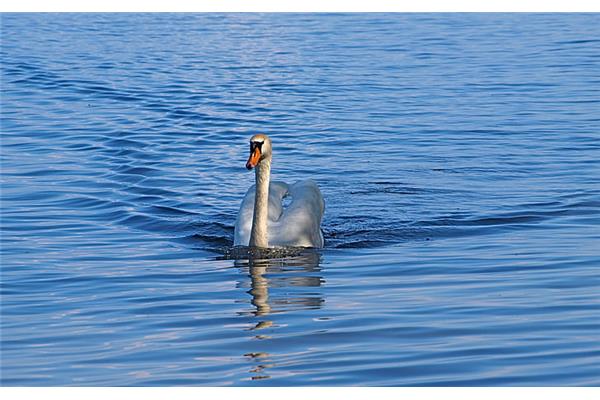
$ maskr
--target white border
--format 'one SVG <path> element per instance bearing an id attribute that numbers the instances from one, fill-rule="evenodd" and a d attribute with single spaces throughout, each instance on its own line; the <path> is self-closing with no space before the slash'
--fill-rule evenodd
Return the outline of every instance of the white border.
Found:
<path id="1" fill-rule="evenodd" d="M 3 2 L 0 6 L 0 12 L 197 12 L 406 12 L 438 12 L 442 11 L 465 12 L 600 12 L 600 3 L 583 0 L 556 1 L 552 0 L 457 0 L 444 2 L 437 0 L 402 1 L 382 0 L 349 1 L 345 0 L 307 0 L 301 1 L 279 0 L 167 0 L 87 0 L 20 0 Z M 584 400 L 600 398 L 600 388 L 361 388 L 301 388 L 78 388 L 4 388 L 0 392 L 4 399 L 21 399 L 94 400 L 143 398 L 145 400 L 163 400 L 167 398 L 196 400 L 200 398 L 213 399 L 226 398 L 271 400 L 306 400 L 307 396 L 311 400 L 340 398 L 349 399 L 395 399 L 399 396 L 417 399 L 506 400 L 541 398 L 545 400 L 562 400 L 569 397 Z"/>
<path id="2" fill-rule="evenodd" d="M 60 400 L 122 400 L 142 399 L 147 400 L 181 399 L 186 400 L 210 399 L 277 400 L 295 400 L 346 399 L 350 400 L 363 399 L 371 400 L 376 399 L 403 399 L 487 400 L 526 399 L 562 400 L 567 399 L 588 400 L 597 399 L 600 393 L 600 388 L 559 387 L 549 388 L 514 388 L 510 387 L 488 388 L 377 388 L 351 387 L 333 388 L 329 387 L 259 388 L 188 388 L 184 387 L 172 388 L 165 387 L 143 388 L 0 388 L 0 393 L 4 399 L 14 400 L 29 399 Z"/>
<path id="3" fill-rule="evenodd" d="M 302 400 L 339 399 L 398 399 L 403 397 L 411 399 L 478 400 L 510 400 L 540 398 L 546 400 L 562 400 L 566 398 L 574 398 L 578 400 L 596 400 L 600 392 L 600 388 L 570 388 L 566 387 L 544 388 L 513 388 L 509 387 L 491 388 L 454 388 L 450 387 L 434 388 L 384 388 L 348 387 L 338 388 L 324 387 L 320 388 L 310 387 L 285 388 L 281 387 L 253 388 L 188 388 L 184 387 L 172 388 L 159 387 L 149 388 L 82 388 L 0 388 L 3 399 L 25 399 L 29 398 L 49 400 L 107 400 L 129 400 L 138 398 L 148 400 L 209 399 L 242 399 L 250 396 L 264 400 Z"/>
<path id="4" fill-rule="evenodd" d="M 18 0 L 14 1 L 4 1 L 0 8 L 0 12 L 137 12 L 141 11 L 158 12 L 314 12 L 430 12 L 434 11 L 465 12 L 594 12 L 600 11 L 600 2 L 585 0 L 456 0 L 449 1 L 433 0 L 301 0 L 109 0 Z"/>

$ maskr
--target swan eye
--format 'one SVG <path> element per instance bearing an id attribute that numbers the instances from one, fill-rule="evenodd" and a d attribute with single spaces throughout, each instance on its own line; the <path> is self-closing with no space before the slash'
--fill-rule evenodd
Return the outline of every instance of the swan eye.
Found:
<path id="1" fill-rule="evenodd" d="M 250 151 L 253 152 L 254 152 L 255 149 L 258 148 L 258 150 L 262 152 L 262 146 L 264 142 L 255 141 L 251 141 L 250 144 Z"/>

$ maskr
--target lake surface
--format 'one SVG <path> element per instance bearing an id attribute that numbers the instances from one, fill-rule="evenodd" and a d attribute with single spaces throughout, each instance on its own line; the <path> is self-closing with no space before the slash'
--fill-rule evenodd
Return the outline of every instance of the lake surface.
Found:
<path id="1" fill-rule="evenodd" d="M 2 14 L 2 274 L 1 385 L 211 385 L 360 385 L 364 386 L 443 385 L 600 385 L 600 14 L 321 14 Z M 255 175 L 244 168 L 251 134 L 268 133 L 274 141 L 273 178 L 290 182 L 309 177 L 317 181 L 325 198 L 325 249 L 270 259 L 230 257 L 237 207 Z"/>

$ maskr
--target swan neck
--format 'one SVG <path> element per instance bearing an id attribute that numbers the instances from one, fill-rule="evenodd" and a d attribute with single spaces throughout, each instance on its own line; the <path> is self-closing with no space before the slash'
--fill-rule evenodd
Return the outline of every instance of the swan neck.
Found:
<path id="1" fill-rule="evenodd" d="M 268 208 L 269 190 L 270 178 L 271 158 L 264 159 L 256 166 L 255 173 L 256 184 L 255 187 L 255 199 L 253 221 L 249 245 L 255 247 L 268 248 L 268 232 L 267 228 L 268 220 Z"/>

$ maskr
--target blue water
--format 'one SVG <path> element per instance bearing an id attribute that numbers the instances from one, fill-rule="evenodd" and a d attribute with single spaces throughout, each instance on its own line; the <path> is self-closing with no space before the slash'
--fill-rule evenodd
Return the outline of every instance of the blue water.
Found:
<path id="1" fill-rule="evenodd" d="M 600 385 L 600 14 L 322 14 L 1 14 L 2 111 L 2 223 L 1 385 L 392 385 Z M 326 201 L 324 249 L 270 259 L 244 258 L 230 252 L 237 209 L 254 176 L 244 169 L 250 135 L 267 132 L 274 141 L 273 178 L 289 182 L 310 177 L 318 181 Z"/>

